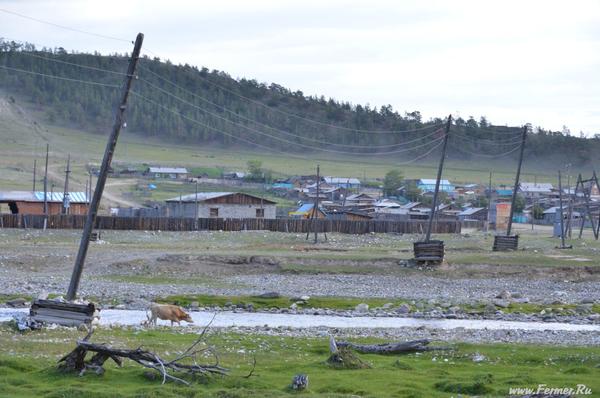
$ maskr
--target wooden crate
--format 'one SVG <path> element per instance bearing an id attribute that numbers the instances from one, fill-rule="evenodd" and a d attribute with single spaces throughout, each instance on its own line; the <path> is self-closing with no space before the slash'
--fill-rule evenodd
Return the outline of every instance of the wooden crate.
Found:
<path id="1" fill-rule="evenodd" d="M 493 251 L 513 251 L 518 249 L 518 235 L 506 236 L 500 235 L 496 235 L 494 238 Z"/>
<path id="2" fill-rule="evenodd" d="M 414 250 L 415 260 L 418 263 L 427 263 L 438 264 L 442 262 L 444 257 L 444 242 L 439 240 L 434 240 L 427 242 L 415 242 L 413 246 Z"/>

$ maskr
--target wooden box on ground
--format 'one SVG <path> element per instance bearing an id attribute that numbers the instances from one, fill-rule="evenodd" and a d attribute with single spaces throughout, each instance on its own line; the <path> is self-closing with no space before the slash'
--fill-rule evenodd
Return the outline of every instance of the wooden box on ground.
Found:
<path id="1" fill-rule="evenodd" d="M 31 318 L 37 322 L 44 323 L 53 323 L 65 326 L 71 326 L 90 325 L 94 317 L 96 309 L 94 303 L 84 304 L 79 304 L 64 302 L 53 300 L 35 300 L 32 305 L 30 311 Z"/>
<path id="2" fill-rule="evenodd" d="M 414 249 L 415 261 L 418 263 L 422 263 L 426 262 L 433 263 L 442 263 L 444 256 L 444 242 L 439 240 L 434 240 L 427 242 L 414 242 Z"/>
<path id="3" fill-rule="evenodd" d="M 493 251 L 509 251 L 518 249 L 518 235 L 506 236 L 500 235 L 496 235 L 494 238 Z"/>

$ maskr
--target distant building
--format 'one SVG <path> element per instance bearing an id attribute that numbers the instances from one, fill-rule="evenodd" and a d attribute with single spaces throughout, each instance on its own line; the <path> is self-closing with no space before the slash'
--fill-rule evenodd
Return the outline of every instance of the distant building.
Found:
<path id="1" fill-rule="evenodd" d="M 247 173 L 238 171 L 234 172 L 231 172 L 223 173 L 223 178 L 230 179 L 244 179 L 247 175 Z"/>
<path id="2" fill-rule="evenodd" d="M 373 217 L 365 212 L 350 210 L 335 210 L 327 213 L 327 219 L 336 220 L 360 221 L 367 221 L 372 219 Z"/>
<path id="3" fill-rule="evenodd" d="M 527 198 L 539 198 L 544 196 L 548 196 L 552 193 L 553 189 L 553 185 L 549 183 L 533 183 L 523 182 L 519 184 L 519 189 L 523 195 Z"/>
<path id="4" fill-rule="evenodd" d="M 457 214 L 460 221 L 471 220 L 475 220 L 486 221 L 488 214 L 488 208 L 481 208 L 471 207 L 473 208 L 468 208 Z"/>
<path id="5" fill-rule="evenodd" d="M 436 184 L 436 179 L 420 179 L 416 181 L 417 188 L 419 188 L 422 193 L 434 193 Z M 439 188 L 440 192 L 444 192 L 449 193 L 453 192 L 456 187 L 447 180 L 440 180 L 440 184 Z"/>
<path id="6" fill-rule="evenodd" d="M 9 191 L 7 192 L 0 192 L 0 204 L 6 204 L 11 214 L 19 214 L 44 215 L 44 192 L 18 191 Z M 67 197 L 68 209 L 68 214 L 80 215 L 87 214 L 89 202 L 85 192 L 69 192 Z M 61 214 L 64 204 L 64 196 L 62 192 L 46 192 L 46 200 L 48 208 L 48 214 Z"/>
<path id="7" fill-rule="evenodd" d="M 335 177 L 324 177 L 323 180 L 326 184 L 336 187 L 344 188 L 349 189 L 359 189 L 361 186 L 361 182 L 357 178 Z"/>
<path id="8" fill-rule="evenodd" d="M 376 198 L 370 195 L 363 193 L 358 194 L 354 194 L 349 196 L 345 199 L 345 205 L 348 206 L 367 207 L 371 207 L 377 202 Z"/>
<path id="9" fill-rule="evenodd" d="M 255 218 L 276 219 L 276 202 L 255 196 L 243 193 L 225 192 L 204 192 L 202 193 L 185 195 L 180 198 L 176 197 L 166 201 L 167 216 L 174 217 L 194 217 L 196 214 L 195 206 L 197 201 L 197 214 L 199 218 Z"/>
<path id="10" fill-rule="evenodd" d="M 288 213 L 288 216 L 294 218 L 309 218 L 313 217 L 313 213 L 315 213 L 315 218 L 323 219 L 327 217 L 327 215 L 320 207 L 317 213 L 314 210 L 314 204 L 308 203 L 301 206 L 296 210 Z"/>
<path id="11" fill-rule="evenodd" d="M 186 179 L 189 174 L 187 168 L 177 167 L 149 167 L 146 171 L 146 175 L 155 178 L 161 178 L 182 179 Z"/>

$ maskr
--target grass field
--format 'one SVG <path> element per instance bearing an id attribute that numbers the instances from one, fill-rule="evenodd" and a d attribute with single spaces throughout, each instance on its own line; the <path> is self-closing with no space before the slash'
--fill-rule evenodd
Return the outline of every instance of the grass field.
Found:
<path id="1" fill-rule="evenodd" d="M 328 338 L 296 338 L 211 332 L 206 342 L 218 348 L 222 365 L 231 369 L 231 375 L 223 378 L 197 379 L 189 387 L 170 383 L 160 386 L 160 380 L 149 380 L 143 376 L 145 369 L 128 360 L 121 369 L 107 361 L 106 373 L 101 376 L 89 373 L 82 377 L 58 372 L 55 362 L 74 347 L 76 338 L 81 338 L 83 334 L 72 330 L 59 329 L 20 334 L 5 324 L 0 327 L 0 345 L 5 348 L 0 354 L 0 390 L 4 396 L 17 397 L 214 397 L 225 398 L 298 396 L 315 397 L 424 397 L 481 396 L 507 396 L 511 387 L 537 388 L 539 383 L 553 387 L 572 387 L 583 383 L 594 392 L 600 391 L 600 348 L 584 348 L 552 346 L 451 344 L 453 350 L 418 354 L 381 356 L 359 354 L 372 368 L 355 370 L 335 370 L 325 363 L 328 356 Z M 142 330 L 116 328 L 97 330 L 92 340 L 123 348 L 135 348 L 140 344 L 166 358 L 172 357 L 192 343 L 197 336 L 163 328 Z M 302 372 L 309 376 L 309 389 L 302 393 L 292 392 L 288 387 L 293 375 Z M 244 378 L 251 368 L 253 356 L 258 363 L 252 377 Z M 371 342 L 379 340 L 358 339 Z"/>

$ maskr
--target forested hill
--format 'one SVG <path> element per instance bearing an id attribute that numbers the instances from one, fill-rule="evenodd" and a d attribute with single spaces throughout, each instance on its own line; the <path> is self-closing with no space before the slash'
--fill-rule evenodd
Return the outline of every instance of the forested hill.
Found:
<path id="1" fill-rule="evenodd" d="M 140 62 L 127 115 L 127 130 L 166 139 L 206 144 L 268 149 L 296 153 L 325 151 L 332 154 L 375 153 L 381 156 L 386 154 L 403 159 L 425 158 L 439 146 L 444 117 L 425 121 L 418 111 L 399 113 L 387 105 L 377 109 L 321 97 L 307 96 L 300 91 L 293 91 L 276 84 L 268 84 L 246 79 L 235 79 L 224 72 L 171 63 L 145 57 Z M 64 124 L 92 131 L 106 132 L 112 124 L 114 109 L 129 59 L 124 55 L 69 53 L 63 49 L 36 49 L 33 45 L 2 41 L 0 45 L 0 88 L 9 95 L 28 100 L 40 106 L 51 123 Z M 515 158 L 521 129 L 490 125 L 485 117 L 453 120 L 449 153 L 451 157 L 483 160 L 504 154 Z M 597 160 L 600 152 L 600 138 L 584 139 L 561 132 L 552 132 L 536 127 L 529 136 L 526 151 L 528 159 L 552 160 L 555 165 L 563 161 L 581 165 Z"/>

